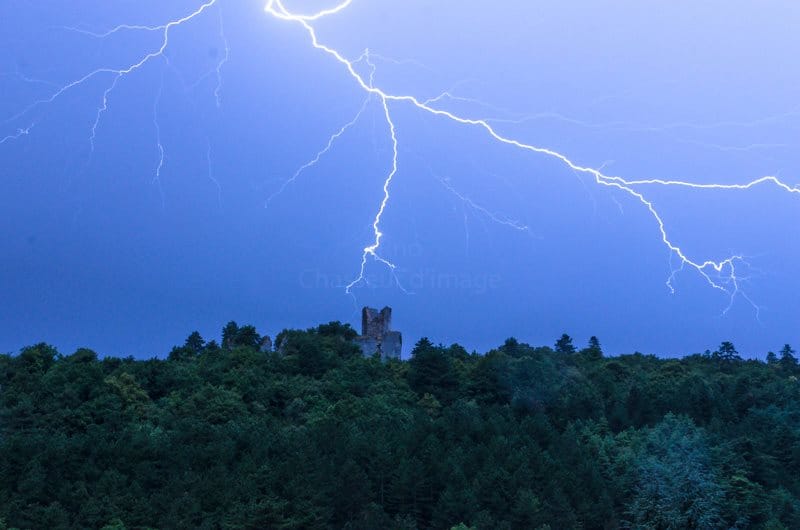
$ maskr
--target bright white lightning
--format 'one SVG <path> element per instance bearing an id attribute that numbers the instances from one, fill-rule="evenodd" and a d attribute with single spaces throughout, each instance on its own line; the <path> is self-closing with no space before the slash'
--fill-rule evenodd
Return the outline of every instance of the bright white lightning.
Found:
<path id="1" fill-rule="evenodd" d="M 673 290 L 673 280 L 677 272 L 688 267 L 695 269 L 712 287 L 729 294 L 731 303 L 740 291 L 741 278 L 736 275 L 736 265 L 745 262 L 741 255 L 732 255 L 719 261 L 690 258 L 669 236 L 664 221 L 652 202 L 637 188 L 653 186 L 680 187 L 697 190 L 747 190 L 761 184 L 771 185 L 790 193 L 800 193 L 800 188 L 787 184 L 775 176 L 764 176 L 741 184 L 704 184 L 681 180 L 651 179 L 631 180 L 604 174 L 602 170 L 580 165 L 563 154 L 548 148 L 536 146 L 502 134 L 492 125 L 505 121 L 499 120 L 469 118 L 438 107 L 444 98 L 455 100 L 463 99 L 446 92 L 436 98 L 421 100 L 411 95 L 390 93 L 374 85 L 374 68 L 368 51 L 357 60 L 348 60 L 337 50 L 319 41 L 312 22 L 342 12 L 351 4 L 353 0 L 345 0 L 331 8 L 310 14 L 299 14 L 289 11 L 280 0 L 269 0 L 264 10 L 275 18 L 300 25 L 309 36 L 312 47 L 328 55 L 342 66 L 368 98 L 374 97 L 380 101 L 392 141 L 392 164 L 383 184 L 383 196 L 372 224 L 373 241 L 363 249 L 359 275 L 345 288 L 348 293 L 365 279 L 365 268 L 370 257 L 386 265 L 393 272 L 397 266 L 379 255 L 383 235 L 381 223 L 390 199 L 390 187 L 398 171 L 398 142 L 396 126 L 391 113 L 393 103 L 410 105 L 421 111 L 458 124 L 480 128 L 494 141 L 518 149 L 556 159 L 573 171 L 590 176 L 599 185 L 624 192 L 644 206 L 656 222 L 663 243 L 680 264 L 672 273 L 667 281 L 668 287 Z M 123 24 L 104 32 L 96 33 L 80 29 L 71 29 L 99 38 L 106 38 L 123 31 L 136 31 L 161 32 L 161 44 L 130 65 L 120 68 L 102 67 L 59 87 L 49 97 L 35 101 L 3 123 L 15 122 L 39 106 L 52 103 L 66 92 L 87 82 L 100 75 L 110 74 L 114 79 L 105 91 L 92 128 L 92 144 L 102 114 L 107 110 L 109 97 L 120 80 L 140 69 L 155 58 L 164 57 L 170 42 L 170 30 L 192 20 L 219 3 L 219 0 L 207 0 L 187 15 L 164 24 L 152 26 Z M 225 45 L 225 55 L 216 68 L 217 84 L 214 94 L 218 105 L 220 101 L 221 70 L 228 58 L 230 52 L 221 23 L 220 35 Z M 296 178 L 302 170 L 314 165 L 332 146 L 338 136 L 334 135 L 328 144 L 309 165 L 304 166 L 289 182 Z M 32 125 L 1 138 L 0 144 L 17 139 L 31 131 Z M 369 78 L 365 79 L 356 69 L 357 63 L 363 58 L 371 68 Z M 164 155 L 158 132 L 160 159 L 156 172 L 157 178 L 163 165 Z M 687 127 L 693 125 L 678 123 L 657 129 Z M 351 125 L 346 124 L 339 136 Z"/>
<path id="2" fill-rule="evenodd" d="M 676 180 L 651 179 L 641 180 L 631 180 L 626 183 L 633 186 L 640 185 L 654 185 L 687 187 L 695 189 L 735 190 L 747 190 L 764 183 L 770 183 L 790 193 L 800 193 L 800 187 L 795 186 L 791 186 L 783 182 L 776 176 L 764 176 L 743 184 L 694 183 Z"/>
<path id="3" fill-rule="evenodd" d="M 355 279 L 345 286 L 345 293 L 351 294 L 352 289 L 359 284 L 366 281 L 366 267 L 369 256 L 387 266 L 391 272 L 396 283 L 400 289 L 406 292 L 395 273 L 396 265 L 378 254 L 383 233 L 380 228 L 380 223 L 390 198 L 390 185 L 398 170 L 398 157 L 399 151 L 395 125 L 393 121 L 385 98 L 380 98 L 392 143 L 392 166 L 383 183 L 383 197 L 372 224 L 374 238 L 373 243 L 363 249 L 359 272 Z M 278 190 L 269 197 L 267 204 L 276 196 L 283 192 L 285 188 L 297 179 L 301 173 L 317 164 L 322 156 L 330 150 L 336 140 L 340 137 L 350 128 L 355 125 L 365 110 L 373 94 L 369 92 L 364 102 L 354 118 L 330 137 L 325 147 L 311 160 L 299 168 Z M 375 71 L 375 66 L 371 59 L 371 52 L 367 49 L 354 61 L 348 64 L 352 66 L 363 61 L 369 66 L 369 86 L 373 86 Z M 305 20 L 321 18 L 319 14 L 300 18 L 305 25 Z M 330 14 L 340 11 L 342 9 L 332 9 Z M 344 7 L 351 2 L 345 2 Z"/>
<path id="4" fill-rule="evenodd" d="M 282 15 L 279 17 L 304 23 L 321 19 L 322 18 L 339 13 L 348 7 L 352 2 L 352 0 L 345 0 L 331 8 L 308 15 L 293 13 L 289 12 L 282 4 L 281 0 L 269 0 L 265 8 L 266 11 L 276 15 L 278 13 L 273 10 L 273 6 L 277 5 Z"/>
<path id="5" fill-rule="evenodd" d="M 561 153 L 548 148 L 536 146 L 502 135 L 487 120 L 463 117 L 449 111 L 431 106 L 432 104 L 410 95 L 398 95 L 389 93 L 365 81 L 355 68 L 354 62 L 347 59 L 338 51 L 320 42 L 314 28 L 308 22 L 342 11 L 352 2 L 346 1 L 333 8 L 313 15 L 298 15 L 291 12 L 283 5 L 282 0 L 270 0 L 265 7 L 266 12 L 278 19 L 298 23 L 309 35 L 312 46 L 330 56 L 344 67 L 359 87 L 367 93 L 376 95 L 383 104 L 387 120 L 391 125 L 392 140 L 395 145 L 392 170 L 384 185 L 384 197 L 373 224 L 375 239 L 373 243 L 365 248 L 362 257 L 360 273 L 356 279 L 347 286 L 348 292 L 363 279 L 367 256 L 373 256 L 394 269 L 395 265 L 377 256 L 383 234 L 380 229 L 380 222 L 389 198 L 389 185 L 397 170 L 397 151 L 395 131 L 389 107 L 389 102 L 407 103 L 432 115 L 442 117 L 459 124 L 479 127 L 497 142 L 523 150 L 557 159 L 573 171 L 589 175 L 600 185 L 625 192 L 645 206 L 656 222 L 663 243 L 669 251 L 679 259 L 681 268 L 688 266 L 695 269 L 712 287 L 728 294 L 731 302 L 739 292 L 739 280 L 736 274 L 736 265 L 743 262 L 743 256 L 733 255 L 718 261 L 710 259 L 700 260 L 691 259 L 669 236 L 664 221 L 652 202 L 633 187 L 640 185 L 657 185 L 680 186 L 695 189 L 748 189 L 758 184 L 768 182 L 793 193 L 796 189 L 771 176 L 761 177 L 745 184 L 700 184 L 684 181 L 670 181 L 657 179 L 637 180 L 630 181 L 618 176 L 606 175 L 597 169 L 580 165 Z M 674 272 L 666 282 L 670 290 L 674 292 L 673 282 Z"/>
<path id="6" fill-rule="evenodd" d="M 359 272 L 356 278 L 347 285 L 345 290 L 349 294 L 351 290 L 365 279 L 367 260 L 369 256 L 386 265 L 394 273 L 396 265 L 382 257 L 378 253 L 383 235 L 384 235 L 380 228 L 380 223 L 386 209 L 390 196 L 390 188 L 392 181 L 398 170 L 398 144 L 395 125 L 391 116 L 386 98 L 381 98 L 381 102 L 383 107 L 386 120 L 389 126 L 390 134 L 392 142 L 392 162 L 391 169 L 384 181 L 383 188 L 383 196 L 380 206 L 372 224 L 374 239 L 373 243 L 363 249 L 361 263 Z"/>

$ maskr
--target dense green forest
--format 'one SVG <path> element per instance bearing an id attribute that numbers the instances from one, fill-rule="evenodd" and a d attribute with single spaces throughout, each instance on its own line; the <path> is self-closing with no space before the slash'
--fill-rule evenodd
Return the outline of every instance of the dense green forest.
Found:
<path id="1" fill-rule="evenodd" d="M 87 348 L 65 356 L 43 343 L 0 358 L 0 529 L 122 528 L 409 529 L 561 529 L 800 528 L 800 369 L 789 345 L 762 361 L 740 359 L 733 344 L 724 343 L 715 351 L 674 360 L 639 354 L 604 358 L 597 338 L 579 350 L 565 334 L 553 347 L 532 347 L 512 339 L 484 356 L 420 339 L 408 361 L 365 359 L 351 340 L 356 335 L 351 327 L 335 322 L 304 331 L 283 331 L 276 339 L 276 351 L 261 351 L 259 333 L 251 326 L 226 325 L 221 343 L 206 342 L 195 332 L 165 359 L 102 358 Z"/>

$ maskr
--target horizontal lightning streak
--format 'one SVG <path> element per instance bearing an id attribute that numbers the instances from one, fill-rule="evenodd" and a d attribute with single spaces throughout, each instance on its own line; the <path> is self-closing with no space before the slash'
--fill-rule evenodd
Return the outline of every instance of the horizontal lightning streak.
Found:
<path id="1" fill-rule="evenodd" d="M 776 122 L 800 115 L 800 107 L 796 107 L 788 112 L 768 116 L 750 121 L 723 121 L 707 123 L 673 122 L 660 125 L 650 125 L 632 122 L 621 121 L 601 122 L 590 122 L 581 120 L 552 111 L 506 118 L 483 118 L 487 121 L 494 123 L 500 123 L 521 124 L 532 121 L 547 119 L 555 120 L 589 129 L 615 130 L 633 132 L 661 132 L 684 129 L 688 130 L 707 131 L 724 128 L 751 128 Z M 512 114 L 506 109 L 495 109 L 507 114 Z M 491 106 L 476 100 L 475 102 L 491 108 Z M 453 98 L 468 100 L 470 98 Z"/>
<path id="2" fill-rule="evenodd" d="M 152 32 L 162 30 L 166 27 L 166 24 L 157 25 L 153 26 L 143 25 L 120 24 L 120 25 L 102 32 L 96 32 L 78 27 L 68 26 L 60 27 L 62 29 L 99 39 L 103 39 L 123 31 L 143 31 Z"/>
<path id="3" fill-rule="evenodd" d="M 674 180 L 653 179 L 641 180 L 631 180 L 626 183 L 630 185 L 654 185 L 687 187 L 697 189 L 737 190 L 747 190 L 764 183 L 771 183 L 780 188 L 790 193 L 800 193 L 800 187 L 793 187 L 783 182 L 775 176 L 764 176 L 749 182 L 741 184 L 696 183 Z"/>

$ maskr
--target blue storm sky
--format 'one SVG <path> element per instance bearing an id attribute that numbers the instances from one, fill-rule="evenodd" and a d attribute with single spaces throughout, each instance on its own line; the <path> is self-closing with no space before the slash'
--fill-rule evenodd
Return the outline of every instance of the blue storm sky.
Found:
<path id="1" fill-rule="evenodd" d="M 68 28 L 101 32 L 121 24 L 157 25 L 183 17 L 201 5 L 199 0 L 76 1 L 6 0 L 0 4 L 0 139 L 30 131 L 0 143 L 0 352 L 47 340 L 66 354 L 83 345 L 111 355 L 162 356 L 196 329 L 210 339 L 231 319 L 256 325 L 263 334 L 340 319 L 358 325 L 361 305 L 393 306 L 395 327 L 404 333 L 406 354 L 420 336 L 485 352 L 509 336 L 535 344 L 550 344 L 565 331 L 580 345 L 596 334 L 608 353 L 642 352 L 670 356 L 702 351 L 730 339 L 744 355 L 760 357 L 787 342 L 800 346 L 800 197 L 766 184 L 743 192 L 666 187 L 638 187 L 657 208 L 674 243 L 699 262 L 743 254 L 750 265 L 738 267 L 741 294 L 732 301 L 691 269 L 676 273 L 673 294 L 665 283 L 681 262 L 664 247 L 655 218 L 633 196 L 600 185 L 551 158 L 496 143 L 483 130 L 429 115 L 406 103 L 389 104 L 399 143 L 399 166 L 382 223 L 382 255 L 395 264 L 399 288 L 386 267 L 369 260 L 366 280 L 348 296 L 342 287 L 356 277 L 390 165 L 392 144 L 381 104 L 373 97 L 360 118 L 319 161 L 265 205 L 269 197 L 356 115 L 366 96 L 341 65 L 313 47 L 301 26 L 268 16 L 261 1 L 224 0 L 171 32 L 167 50 L 115 84 L 91 142 L 94 122 L 114 74 L 98 74 L 60 94 L 53 102 L 31 106 L 98 68 L 127 68 L 160 46 L 159 32 L 126 31 L 101 39 Z M 792 1 L 571 1 L 355 0 L 345 11 L 315 23 L 320 40 L 353 60 L 367 47 L 375 56 L 375 83 L 385 91 L 428 99 L 448 90 L 454 97 L 431 104 L 468 118 L 487 118 L 504 135 L 563 153 L 576 163 L 629 179 L 679 179 L 699 183 L 741 183 L 771 174 L 794 186 L 800 182 L 800 39 L 800 4 Z M 332 2 L 286 0 L 289 10 L 311 12 Z M 160 138 L 165 160 L 157 179 Z"/>

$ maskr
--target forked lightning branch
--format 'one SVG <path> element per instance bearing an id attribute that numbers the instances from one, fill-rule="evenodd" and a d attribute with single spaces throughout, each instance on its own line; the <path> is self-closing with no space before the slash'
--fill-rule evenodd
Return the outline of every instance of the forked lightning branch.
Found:
<path id="1" fill-rule="evenodd" d="M 746 264 L 743 254 L 736 254 L 718 258 L 706 256 L 691 256 L 672 238 L 659 210 L 645 192 L 654 187 L 682 188 L 689 192 L 711 190 L 720 193 L 744 193 L 757 186 L 771 186 L 781 193 L 800 194 L 800 188 L 788 184 L 774 175 L 763 175 L 741 183 L 698 183 L 681 180 L 630 178 L 606 174 L 600 169 L 582 165 L 564 154 L 543 146 L 532 145 L 521 139 L 506 135 L 488 120 L 460 115 L 439 106 L 444 98 L 419 99 L 411 94 L 397 94 L 375 84 L 375 65 L 368 49 L 357 58 L 348 58 L 334 47 L 319 40 L 314 25 L 315 21 L 328 17 L 344 15 L 354 0 L 348 0 L 315 13 L 298 13 L 287 8 L 282 0 L 270 0 L 264 8 L 266 15 L 295 26 L 307 35 L 310 50 L 323 54 L 341 67 L 342 75 L 352 79 L 354 89 L 364 93 L 365 102 L 354 118 L 332 134 L 325 146 L 282 185 L 269 199 L 273 198 L 294 182 L 303 171 L 315 165 L 345 131 L 357 122 L 365 107 L 371 103 L 379 104 L 386 124 L 386 134 L 393 146 L 383 181 L 383 193 L 372 222 L 373 237 L 362 249 L 358 271 L 344 289 L 349 293 L 366 280 L 366 269 L 370 262 L 377 262 L 394 273 L 395 265 L 381 254 L 381 246 L 385 235 L 381 228 L 383 216 L 390 206 L 393 180 L 402 172 L 394 110 L 400 106 L 410 107 L 435 119 L 448 121 L 456 125 L 480 129 L 486 134 L 486 140 L 536 155 L 554 159 L 573 171 L 586 175 L 598 185 L 623 192 L 648 212 L 653 221 L 654 231 L 677 264 L 666 281 L 667 287 L 674 293 L 673 281 L 676 273 L 685 269 L 693 270 L 703 278 L 710 287 L 726 294 L 729 298 L 725 313 L 739 295 L 758 309 L 741 289 L 741 277 L 736 270 Z M 157 25 L 122 24 L 103 32 L 80 31 L 92 38 L 105 39 L 117 33 L 132 31 L 157 33 L 161 36 L 158 46 L 141 54 L 138 60 L 120 68 L 99 68 L 55 88 L 49 96 L 30 104 L 6 120 L 7 131 L 0 131 L 0 144 L 12 142 L 34 133 L 36 124 L 28 118 L 36 108 L 54 104 L 68 91 L 78 89 L 90 80 L 99 77 L 107 78 L 108 82 L 98 102 L 90 139 L 92 146 L 104 113 L 108 111 L 108 101 L 119 84 L 149 63 L 159 59 L 166 60 L 172 30 L 221 7 L 224 0 L 208 0 L 183 17 Z M 220 16 L 220 36 L 225 42 L 225 53 L 214 71 L 218 82 L 213 95 L 219 105 L 223 68 L 230 55 Z M 155 171 L 158 179 L 163 165 L 163 147 L 157 137 L 160 155 Z M 368 76 L 361 73 L 360 63 L 368 65 Z"/>

